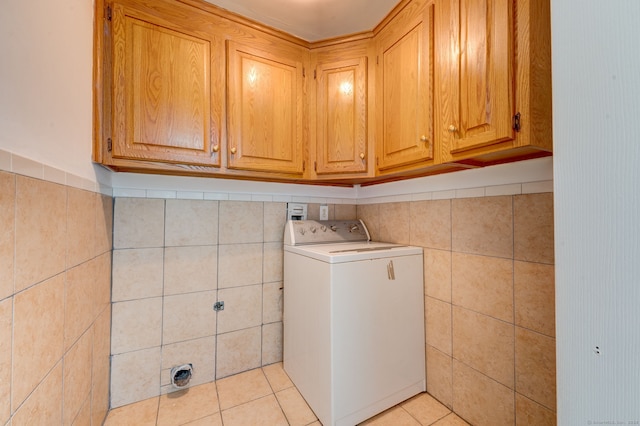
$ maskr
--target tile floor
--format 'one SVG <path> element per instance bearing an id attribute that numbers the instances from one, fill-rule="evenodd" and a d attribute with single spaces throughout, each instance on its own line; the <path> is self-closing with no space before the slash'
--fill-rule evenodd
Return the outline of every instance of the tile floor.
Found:
<path id="1" fill-rule="evenodd" d="M 221 379 L 217 381 L 117 408 L 110 411 L 104 424 L 106 426 L 182 425 L 197 426 L 252 426 L 305 425 L 320 426 L 320 423 L 282 368 L 282 362 Z M 426 393 L 422 393 L 366 421 L 361 425 L 374 426 L 428 426 L 460 426 L 468 424 Z"/>

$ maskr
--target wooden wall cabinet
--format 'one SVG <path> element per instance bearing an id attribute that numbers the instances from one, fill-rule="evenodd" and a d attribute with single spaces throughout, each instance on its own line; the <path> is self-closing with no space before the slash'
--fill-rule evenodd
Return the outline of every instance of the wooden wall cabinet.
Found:
<path id="1" fill-rule="evenodd" d="M 548 2 L 523 0 L 453 0 L 435 2 L 435 30 L 437 66 L 435 72 L 436 137 L 440 163 L 456 161 L 479 166 L 518 157 L 547 155 L 551 148 L 550 132 L 543 131 L 549 138 L 533 140 L 529 133 L 531 128 L 523 129 L 521 123 L 551 128 L 550 75 L 550 46 Z M 534 47 L 530 40 L 534 29 L 539 31 Z M 538 79 L 542 86 L 530 87 L 531 79 Z M 532 114 L 531 107 L 548 110 Z"/>
<path id="2" fill-rule="evenodd" d="M 550 155 L 552 148 L 550 7 L 549 0 L 402 0 L 373 31 L 312 44 L 227 12 L 201 0 L 96 0 L 94 91 L 94 160 L 115 170 L 339 185 L 370 184 Z"/>
<path id="3" fill-rule="evenodd" d="M 109 121 L 105 124 L 104 145 L 101 151 L 103 163 L 110 165 L 128 164 L 129 160 L 140 162 L 150 161 L 179 164 L 184 167 L 199 166 L 220 167 L 221 119 L 224 88 L 224 69 L 213 59 L 224 53 L 222 40 L 206 31 L 198 20 L 189 19 L 179 14 L 169 21 L 133 1 L 110 5 L 112 36 L 110 43 L 111 68 L 106 71 L 111 78 L 111 91 L 105 96 L 110 102 Z"/>
<path id="4" fill-rule="evenodd" d="M 386 174 L 409 168 L 421 168 L 434 164 L 433 113 L 433 95 L 432 91 L 434 56 L 433 45 L 433 3 L 418 0 L 410 3 L 387 25 L 376 35 L 377 57 L 377 77 L 376 94 L 377 110 L 376 169 L 378 174 Z"/>
<path id="5" fill-rule="evenodd" d="M 303 144 L 303 101 L 304 91 L 303 62 L 298 51 L 264 51 L 248 45 L 228 40 L 227 45 L 228 71 L 228 107 L 227 114 L 228 144 L 228 154 L 227 167 L 231 169 L 279 173 L 302 176 L 304 171 Z"/>
<path id="6" fill-rule="evenodd" d="M 369 111 L 368 95 L 369 89 L 368 67 L 369 63 L 369 39 L 363 41 L 313 50 L 311 54 L 311 66 L 314 72 L 315 87 L 310 97 L 311 109 L 311 140 L 315 142 L 310 150 L 310 159 L 313 163 L 313 172 L 318 179 L 346 176 L 357 176 L 366 175 L 370 158 L 368 139 Z"/>

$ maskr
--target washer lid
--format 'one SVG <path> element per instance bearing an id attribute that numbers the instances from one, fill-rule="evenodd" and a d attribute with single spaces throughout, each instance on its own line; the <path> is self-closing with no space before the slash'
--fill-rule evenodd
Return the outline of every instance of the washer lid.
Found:
<path id="1" fill-rule="evenodd" d="M 351 242 L 328 244 L 302 245 L 294 246 L 284 246 L 285 251 L 298 254 L 328 263 L 339 263 L 402 256 L 422 254 L 422 248 L 391 243 L 364 241 L 366 242 Z"/>

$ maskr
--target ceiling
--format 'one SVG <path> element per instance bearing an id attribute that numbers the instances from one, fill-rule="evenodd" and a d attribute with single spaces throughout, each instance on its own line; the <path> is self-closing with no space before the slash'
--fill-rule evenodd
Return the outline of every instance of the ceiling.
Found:
<path id="1" fill-rule="evenodd" d="M 317 41 L 360 32 L 372 30 L 395 6 L 400 0 L 251 0 L 205 0 L 220 7 L 257 21 L 308 41 Z"/>

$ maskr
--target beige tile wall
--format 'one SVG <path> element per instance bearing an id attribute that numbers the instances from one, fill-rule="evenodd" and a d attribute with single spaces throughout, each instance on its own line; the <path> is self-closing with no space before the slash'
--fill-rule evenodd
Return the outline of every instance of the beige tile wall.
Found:
<path id="1" fill-rule="evenodd" d="M 113 319 L 111 404 L 113 408 L 172 391 L 170 369 L 177 365 L 192 363 L 194 371 L 190 386 L 208 382 L 282 360 L 282 327 L 283 233 L 286 220 L 286 203 L 268 202 L 223 201 L 128 198 L 115 198 L 113 269 Z M 330 219 L 355 219 L 356 209 L 353 205 L 329 205 Z M 319 219 L 319 204 L 308 204 L 309 219 Z M 225 301 L 225 309 L 216 313 L 213 309 L 215 301 Z"/>
<path id="2" fill-rule="evenodd" d="M 422 246 L 424 250 L 426 326 L 427 391 L 473 425 L 555 425 L 555 323 L 553 225 L 553 193 L 535 194 L 359 205 L 356 214 L 365 221 L 375 239 Z"/>
<path id="3" fill-rule="evenodd" d="M 101 424 L 109 407 L 109 352 L 111 308 L 110 303 L 112 216 L 112 197 L 11 173 L 0 172 L 0 424 L 24 425 L 39 424 Z"/>

